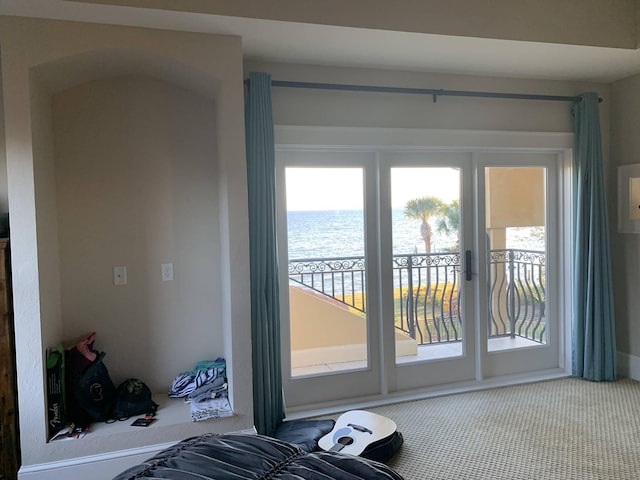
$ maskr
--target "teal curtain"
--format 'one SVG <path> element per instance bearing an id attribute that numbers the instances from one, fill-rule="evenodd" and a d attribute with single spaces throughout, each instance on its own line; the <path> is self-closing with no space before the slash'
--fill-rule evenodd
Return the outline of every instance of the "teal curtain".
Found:
<path id="1" fill-rule="evenodd" d="M 271 435 L 284 418 L 284 404 L 282 394 L 278 262 L 275 217 L 275 153 L 273 119 L 271 101 L 271 76 L 264 73 L 251 73 L 245 94 L 245 116 L 250 248 L 250 280 L 254 421 L 258 434 Z"/>
<path id="2" fill-rule="evenodd" d="M 616 379 L 616 351 L 613 296 L 607 209 L 603 170 L 598 98 L 596 93 L 591 92 L 582 95 L 573 107 L 575 139 L 574 166 L 574 271 L 574 298 L 572 328 L 572 372 L 574 376 L 596 381 Z"/>

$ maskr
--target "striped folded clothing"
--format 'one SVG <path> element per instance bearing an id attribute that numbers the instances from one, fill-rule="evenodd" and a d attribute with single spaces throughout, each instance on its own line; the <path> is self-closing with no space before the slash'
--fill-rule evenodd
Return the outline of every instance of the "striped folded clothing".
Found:
<path id="1" fill-rule="evenodd" d="M 218 358 L 214 361 L 201 361 L 197 363 L 192 371 L 184 372 L 175 377 L 170 388 L 169 397 L 178 398 L 189 396 L 195 393 L 197 395 L 212 388 L 220 389 L 224 385 L 226 385 L 226 361 L 222 358 Z"/>

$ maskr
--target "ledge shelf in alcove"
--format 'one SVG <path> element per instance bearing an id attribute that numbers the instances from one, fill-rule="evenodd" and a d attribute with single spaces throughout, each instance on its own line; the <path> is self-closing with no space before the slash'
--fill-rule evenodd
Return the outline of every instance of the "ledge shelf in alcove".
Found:
<path id="1" fill-rule="evenodd" d="M 143 427 L 131 426 L 134 420 L 142 415 L 133 416 L 125 421 L 117 421 L 112 423 L 98 422 L 91 425 L 89 433 L 81 439 L 69 441 L 80 441 L 93 438 L 97 436 L 110 435 L 137 431 L 141 429 L 146 431 L 154 428 L 185 424 L 190 424 L 194 423 L 191 417 L 189 404 L 185 403 L 183 399 L 170 398 L 165 394 L 154 394 L 153 399 L 159 406 L 156 414 L 155 421 L 151 423 L 148 427 Z M 218 422 L 228 419 L 233 419 L 233 416 L 208 419 L 198 422 Z"/>

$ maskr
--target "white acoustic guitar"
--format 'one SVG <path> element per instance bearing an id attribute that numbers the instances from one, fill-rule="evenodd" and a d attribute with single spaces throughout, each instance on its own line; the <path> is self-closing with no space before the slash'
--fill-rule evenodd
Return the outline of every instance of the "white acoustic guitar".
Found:
<path id="1" fill-rule="evenodd" d="M 338 451 L 354 455 L 359 455 L 371 444 L 389 437 L 395 433 L 397 428 L 395 422 L 390 419 L 380 415 L 361 410 L 352 410 L 341 415 L 338 419 L 332 431 L 321 437 L 318 443 L 319 447 L 326 451 Z"/>

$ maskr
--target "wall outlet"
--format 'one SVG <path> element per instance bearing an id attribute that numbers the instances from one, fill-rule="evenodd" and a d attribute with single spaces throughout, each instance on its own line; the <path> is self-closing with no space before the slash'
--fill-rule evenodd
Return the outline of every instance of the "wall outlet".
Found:
<path id="1" fill-rule="evenodd" d="M 161 264 L 162 277 L 162 281 L 170 281 L 174 280 L 174 276 L 173 265 L 172 263 Z"/>
<path id="2" fill-rule="evenodd" d="M 127 284 L 127 277 L 126 266 L 114 266 L 113 271 L 113 279 L 114 285 L 119 286 Z"/>

